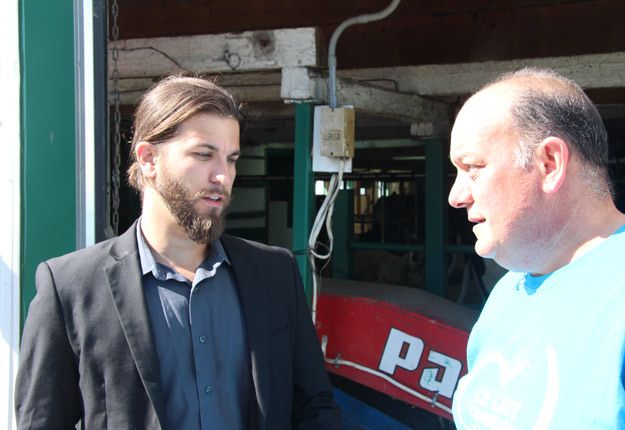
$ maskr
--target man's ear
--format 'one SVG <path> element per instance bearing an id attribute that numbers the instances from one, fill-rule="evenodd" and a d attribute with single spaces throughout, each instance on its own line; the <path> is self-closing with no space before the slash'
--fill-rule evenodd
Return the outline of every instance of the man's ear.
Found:
<path id="1" fill-rule="evenodd" d="M 569 159 L 569 151 L 567 143 L 559 138 L 551 136 L 547 138 L 540 143 L 536 150 L 537 161 L 543 178 L 543 191 L 550 194 L 557 192 L 564 182 Z"/>
<path id="2" fill-rule="evenodd" d="M 151 143 L 145 142 L 138 142 L 135 147 L 135 155 L 141 169 L 144 179 L 151 180 L 155 178 L 157 172 L 156 163 L 158 158 L 158 154 L 155 147 Z"/>

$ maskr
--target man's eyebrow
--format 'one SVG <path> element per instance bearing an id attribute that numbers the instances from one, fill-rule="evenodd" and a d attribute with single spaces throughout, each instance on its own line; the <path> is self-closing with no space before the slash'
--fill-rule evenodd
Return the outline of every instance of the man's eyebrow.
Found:
<path id="1" fill-rule="evenodd" d="M 212 144 L 208 143 L 199 143 L 195 148 L 199 147 L 208 149 L 212 151 L 218 152 L 219 148 Z M 241 152 L 240 150 L 236 150 L 229 154 L 229 156 L 240 156 Z"/>
<path id="2" fill-rule="evenodd" d="M 464 154 L 459 152 L 458 152 L 451 154 L 450 152 L 449 157 L 449 158 L 452 163 L 456 162 L 460 162 L 464 156 Z"/>
<path id="3" fill-rule="evenodd" d="M 217 147 L 211 144 L 207 143 L 200 143 L 195 146 L 197 147 L 203 147 L 213 151 L 217 151 L 218 149 Z"/>

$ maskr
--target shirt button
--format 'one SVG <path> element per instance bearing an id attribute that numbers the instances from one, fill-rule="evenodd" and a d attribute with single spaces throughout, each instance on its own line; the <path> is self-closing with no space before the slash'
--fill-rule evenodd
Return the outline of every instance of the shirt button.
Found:
<path id="1" fill-rule="evenodd" d="M 210 395 L 212 393 L 213 389 L 213 387 L 209 385 L 205 387 L 205 392 Z"/>
<path id="2" fill-rule="evenodd" d="M 201 343 L 205 343 L 207 338 L 206 337 L 205 335 L 200 335 L 199 338 L 199 342 Z"/>
<path id="3" fill-rule="evenodd" d="M 192 292 L 193 294 L 197 294 L 199 290 L 197 287 L 195 288 L 194 288 Z"/>

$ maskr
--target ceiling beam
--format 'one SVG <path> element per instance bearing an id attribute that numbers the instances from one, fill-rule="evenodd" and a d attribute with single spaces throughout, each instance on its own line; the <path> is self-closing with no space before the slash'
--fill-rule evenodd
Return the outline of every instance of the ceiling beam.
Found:
<path id="1" fill-rule="evenodd" d="M 321 55 L 318 32 L 315 27 L 269 30 L 194 36 L 147 38 L 121 40 L 116 43 L 119 53 L 117 67 L 120 78 L 157 77 L 175 73 L 193 73 L 210 74 L 264 70 L 278 70 L 284 67 L 301 66 L 318 66 L 324 64 L 324 59 Z M 108 68 L 111 76 L 114 65 L 111 54 Z M 109 42 L 109 49 L 113 50 L 113 42 Z"/>
<path id="2" fill-rule="evenodd" d="M 280 96 L 281 80 L 281 71 L 272 71 L 222 74 L 216 75 L 209 75 L 208 79 L 214 79 L 216 83 L 227 89 L 232 93 L 236 100 L 245 101 L 246 103 L 255 102 L 268 102 L 283 101 Z M 132 105 L 137 104 L 140 98 L 146 91 L 159 78 L 148 77 L 143 78 L 126 78 L 120 79 L 118 87 L 120 92 L 120 105 Z M 110 80 L 109 88 L 113 89 L 113 84 Z"/>
<path id="3" fill-rule="evenodd" d="M 266 76 L 271 74 L 274 85 L 278 86 L 280 70 L 285 67 L 315 67 L 325 64 L 325 47 L 319 43 L 319 31 L 314 27 L 295 29 L 256 31 L 210 35 L 122 40 L 118 42 L 119 53 L 118 68 L 120 78 L 155 78 L 174 73 L 192 72 L 219 76 L 222 85 L 227 86 L 229 80 L 245 98 L 251 101 L 261 101 L 268 97 L 272 100 L 278 99 L 277 88 L 259 88 L 267 85 Z M 572 79 L 585 89 L 625 88 L 625 52 L 608 53 L 562 57 L 553 57 L 439 65 L 408 66 L 338 70 L 339 76 L 357 81 L 364 81 L 374 85 L 423 96 L 453 96 L 471 94 L 497 76 L 503 73 L 529 66 L 550 68 Z M 108 65 L 112 74 L 113 66 L 112 54 Z"/>
<path id="4" fill-rule="evenodd" d="M 584 89 L 625 88 L 625 52 L 613 52 L 613 53 L 530 59 L 521 59 L 509 61 L 493 61 L 477 63 L 468 63 L 441 65 L 433 65 L 347 70 L 338 71 L 339 76 L 360 81 L 369 81 L 378 85 L 389 86 L 401 92 L 418 94 L 422 96 L 451 96 L 471 94 L 501 74 L 530 66 L 550 68 L 576 82 Z"/>
<path id="5" fill-rule="evenodd" d="M 171 38 L 136 39 L 118 42 L 121 49 L 118 64 L 121 79 L 119 83 L 121 105 L 136 104 L 147 88 L 161 76 L 182 71 L 181 65 L 214 77 L 218 83 L 231 91 L 237 99 L 249 103 L 316 101 L 326 105 L 329 98 L 327 71 L 320 67 L 322 50 L 317 40 L 317 31 L 313 28 Z M 548 67 L 574 80 L 585 89 L 602 89 L 625 88 L 625 52 L 504 61 L 366 69 L 340 70 L 337 84 L 340 104 L 353 105 L 363 113 L 398 119 L 412 124 L 412 134 L 417 136 L 438 135 L 448 131 L 449 118 L 447 105 L 424 97 L 445 97 L 471 94 L 498 75 L 527 66 Z M 242 60 L 234 69 L 227 64 L 232 61 L 235 52 Z M 173 57 L 178 66 L 166 56 Z"/>
<path id="6" fill-rule="evenodd" d="M 340 105 L 352 105 L 360 112 L 414 122 L 420 122 L 442 124 L 449 124 L 448 114 L 449 106 L 445 103 L 425 99 L 413 94 L 402 93 L 372 85 L 344 78 L 337 78 L 337 92 Z M 288 67 L 283 69 L 282 76 L 281 96 L 287 103 L 308 102 L 312 101 L 321 104 L 328 104 L 329 98 L 329 86 L 326 72 L 319 69 L 300 67 Z"/>

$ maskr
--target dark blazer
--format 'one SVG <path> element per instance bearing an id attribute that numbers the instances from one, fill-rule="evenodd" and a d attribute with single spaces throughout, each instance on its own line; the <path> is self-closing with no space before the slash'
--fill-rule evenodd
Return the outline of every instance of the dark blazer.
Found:
<path id="1" fill-rule="evenodd" d="M 85 429 L 167 429 L 158 358 L 143 292 L 135 224 L 121 236 L 43 263 L 39 267 L 36 274 L 37 294 L 31 303 L 23 334 L 15 396 L 17 420 L 19 429 L 72 429 L 80 419 Z M 325 370 L 318 339 L 312 323 L 297 265 L 290 251 L 223 235 L 222 242 L 233 268 L 246 324 L 251 368 L 256 397 L 259 430 L 339 428 L 340 412 L 333 400 L 331 387 Z"/>

